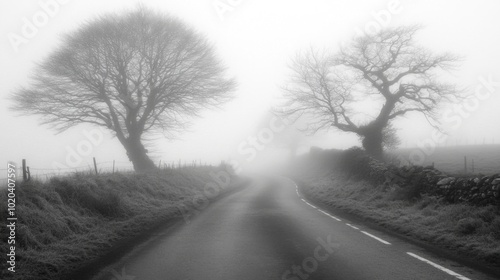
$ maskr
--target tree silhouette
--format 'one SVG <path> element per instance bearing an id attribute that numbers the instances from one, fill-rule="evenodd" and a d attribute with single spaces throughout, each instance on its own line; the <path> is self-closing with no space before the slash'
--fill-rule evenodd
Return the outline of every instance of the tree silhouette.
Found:
<path id="1" fill-rule="evenodd" d="M 297 57 L 291 65 L 292 75 L 290 82 L 284 89 L 287 102 L 281 112 L 286 115 L 299 117 L 305 114 L 311 118 L 308 129 L 314 132 L 320 129 L 331 127 L 347 132 L 356 133 L 362 140 L 362 144 L 366 151 L 376 157 L 382 157 L 384 141 L 389 141 L 388 146 L 397 143 L 394 130 L 390 125 L 393 120 L 412 112 L 422 113 L 433 127 L 438 127 L 437 107 L 444 100 L 456 100 L 461 95 L 453 84 L 439 81 L 438 74 L 455 68 L 459 58 L 451 53 L 437 54 L 417 45 L 414 37 L 420 26 L 405 26 L 385 29 L 374 35 L 367 35 L 353 39 L 350 45 L 331 55 L 313 49 Z M 367 100 L 371 101 L 370 107 L 377 112 L 369 121 L 361 120 L 359 115 L 367 111 L 360 105 Z"/>
<path id="2" fill-rule="evenodd" d="M 25 114 L 40 115 L 42 124 L 49 124 L 60 133 L 78 124 L 86 123 L 108 128 L 124 147 L 136 171 L 155 169 L 155 165 L 148 155 L 144 143 L 145 137 L 158 133 L 170 137 L 184 128 L 191 117 L 198 116 L 201 110 L 207 108 L 215 108 L 230 99 L 235 85 L 234 80 L 225 77 L 225 69 L 215 55 L 213 48 L 205 38 L 178 20 L 141 8 L 123 15 L 107 15 L 91 21 L 73 33 L 66 36 L 62 46 L 52 53 L 38 68 L 30 86 L 15 92 L 12 97 L 14 102 L 13 109 Z"/>

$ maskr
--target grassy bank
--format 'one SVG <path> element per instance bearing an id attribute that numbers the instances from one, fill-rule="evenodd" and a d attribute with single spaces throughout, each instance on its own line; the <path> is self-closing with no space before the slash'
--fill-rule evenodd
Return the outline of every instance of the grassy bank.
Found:
<path id="1" fill-rule="evenodd" d="M 120 241 L 144 234 L 153 227 L 161 223 L 176 219 L 181 220 L 189 211 L 207 206 L 205 202 L 215 199 L 222 194 L 236 188 L 242 181 L 222 167 L 199 167 L 164 171 L 148 174 L 109 174 L 99 175 L 79 174 L 62 178 L 56 178 L 44 183 L 38 182 L 30 182 L 16 186 L 16 214 L 18 218 L 16 229 L 16 273 L 7 272 L 5 257 L 8 252 L 6 242 L 8 233 L 5 229 L 7 192 L 3 189 L 0 196 L 2 203 L 2 245 L 0 250 L 2 255 L 2 264 L 1 279 L 61 279 L 73 271 L 83 267 L 94 260 L 107 254 Z M 221 187 L 216 191 L 205 187 L 207 183 Z"/>
<path id="2" fill-rule="evenodd" d="M 423 194 L 416 196 L 408 193 L 408 189 L 400 188 L 391 188 L 386 186 L 374 184 L 347 174 L 338 164 L 335 160 L 318 162 L 304 156 L 295 167 L 294 174 L 300 185 L 302 193 L 310 200 L 329 209 L 340 211 L 380 226 L 386 229 L 403 235 L 409 238 L 455 254 L 461 257 L 485 264 L 497 271 L 500 266 L 500 212 L 498 206 L 474 206 L 463 203 L 451 204 L 440 198 Z"/>

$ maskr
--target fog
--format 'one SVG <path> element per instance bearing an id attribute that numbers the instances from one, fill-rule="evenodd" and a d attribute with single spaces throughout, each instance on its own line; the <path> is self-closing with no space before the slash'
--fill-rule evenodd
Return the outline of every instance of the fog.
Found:
<path id="1" fill-rule="evenodd" d="M 251 0 L 229 1 L 225 0 L 109 1 L 1 1 L 0 6 L 1 33 L 0 102 L 1 132 L 0 161 L 20 163 L 21 159 L 27 159 L 34 175 L 54 172 L 57 167 L 84 170 L 91 166 L 93 156 L 103 170 L 109 170 L 115 160 L 116 169 L 132 169 L 121 143 L 108 132 L 89 125 L 79 125 L 57 135 L 49 126 L 40 126 L 37 117 L 20 116 L 7 108 L 12 105 L 8 96 L 21 86 L 28 85 L 37 63 L 41 63 L 60 43 L 63 35 L 71 32 L 96 16 L 133 10 L 140 3 L 147 7 L 177 17 L 206 36 L 214 46 L 219 57 L 228 68 L 228 73 L 237 79 L 238 86 L 233 99 L 218 110 L 202 112 L 202 118 L 194 118 L 188 130 L 171 139 L 159 137 L 148 143 L 149 154 L 155 163 L 205 163 L 216 164 L 227 160 L 242 169 L 252 166 L 266 169 L 290 158 L 290 139 L 296 146 L 297 152 L 306 152 L 311 146 L 342 149 L 361 144 L 357 136 L 333 129 L 320 131 L 313 135 L 299 131 L 304 120 L 295 124 L 287 123 L 272 114 L 272 109 L 282 104 L 283 86 L 288 82 L 290 61 L 297 53 L 311 47 L 336 51 L 353 37 L 383 27 L 416 24 L 423 26 L 416 39 L 419 44 L 434 52 L 450 51 L 463 57 L 460 67 L 446 78 L 455 82 L 470 94 L 475 94 L 474 105 L 450 104 L 442 108 L 441 126 L 447 133 L 445 145 L 500 144 L 500 87 L 499 54 L 500 1 L 341 1 Z M 401 148 L 424 146 L 435 131 L 419 114 L 409 114 L 394 122 L 401 140 Z M 365 114 L 359 117 L 371 117 L 370 103 L 359 106 Z M 36 29 L 27 33 L 27 24 L 39 23 Z M 49 2 L 58 4 L 56 8 L 42 5 Z M 14 37 L 23 39 L 13 42 Z"/>

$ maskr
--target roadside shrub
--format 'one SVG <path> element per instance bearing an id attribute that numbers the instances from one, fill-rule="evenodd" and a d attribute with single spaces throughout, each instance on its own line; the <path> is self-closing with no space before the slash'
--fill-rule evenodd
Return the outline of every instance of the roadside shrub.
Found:
<path id="1" fill-rule="evenodd" d="M 500 215 L 500 212 L 499 212 L 497 207 L 491 205 L 489 206 L 488 206 L 481 208 L 477 214 L 477 216 L 487 223 L 491 223 L 494 219 Z"/>
<path id="2" fill-rule="evenodd" d="M 370 158 L 366 155 L 365 151 L 357 147 L 353 147 L 343 152 L 340 156 L 338 163 L 342 170 L 344 170 L 348 175 L 368 179 L 371 173 Z"/>
<path id="3" fill-rule="evenodd" d="M 458 233 L 466 235 L 474 233 L 481 227 L 483 223 L 480 219 L 476 218 L 467 217 L 460 220 L 458 222 L 456 226 L 456 230 Z"/>
<path id="4" fill-rule="evenodd" d="M 435 198 L 437 197 L 426 195 L 422 195 L 420 200 L 415 204 L 415 207 L 420 210 L 427 208 L 429 206 L 435 205 L 439 201 Z"/>
<path id="5" fill-rule="evenodd" d="M 494 237 L 499 240 L 500 240 L 500 216 L 498 216 L 491 222 L 490 227 L 490 232 L 492 232 Z"/>
<path id="6" fill-rule="evenodd" d="M 411 180 L 406 186 L 402 188 L 402 190 L 400 194 L 400 199 L 402 200 L 411 201 L 415 201 L 419 199 L 421 199 L 422 192 L 425 187 L 425 175 L 421 174 L 414 176 Z"/>
<path id="7" fill-rule="evenodd" d="M 432 209 L 428 208 L 424 208 L 426 209 L 423 209 L 421 213 L 422 213 L 422 215 L 427 217 L 434 216 L 436 215 L 436 211 Z"/>

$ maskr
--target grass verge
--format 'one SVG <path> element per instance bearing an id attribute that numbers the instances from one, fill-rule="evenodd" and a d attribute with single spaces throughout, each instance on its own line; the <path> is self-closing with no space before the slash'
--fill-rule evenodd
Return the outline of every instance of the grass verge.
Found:
<path id="1" fill-rule="evenodd" d="M 117 248 L 115 244 L 123 244 L 124 240 L 131 240 L 170 220 L 183 218 L 191 210 L 201 209 L 198 201 L 202 200 L 204 206 L 210 201 L 229 191 L 233 190 L 243 182 L 233 174 L 222 167 L 203 167 L 168 170 L 146 174 L 105 174 L 97 176 L 88 174 L 76 174 L 72 176 L 52 179 L 48 182 L 32 182 L 24 183 L 16 187 L 16 212 L 18 219 L 16 229 L 16 272 L 12 273 L 6 269 L 7 239 L 9 233 L 5 231 L 6 213 L 4 201 L 7 201 L 7 191 L 1 190 L 0 197 L 3 206 L 1 221 L 3 245 L 0 249 L 3 258 L 0 279 L 64 279 L 74 271 L 86 266 Z M 214 193 L 214 187 L 207 194 L 206 187 L 207 183 L 220 186 L 219 190 Z M 221 174 L 228 177 L 223 187 L 219 185 Z"/>

